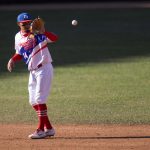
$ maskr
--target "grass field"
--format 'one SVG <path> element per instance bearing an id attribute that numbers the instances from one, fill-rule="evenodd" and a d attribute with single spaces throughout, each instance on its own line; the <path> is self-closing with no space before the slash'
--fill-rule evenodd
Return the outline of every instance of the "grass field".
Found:
<path id="1" fill-rule="evenodd" d="M 35 16 L 39 15 L 45 19 L 47 29 L 53 31 L 59 35 L 59 41 L 55 44 L 50 46 L 52 56 L 54 61 L 55 73 L 51 95 L 48 100 L 49 114 L 54 123 L 61 124 L 70 124 L 74 123 L 81 124 L 102 124 L 106 123 L 129 124 L 150 124 L 150 91 L 150 68 L 149 70 L 150 63 L 149 52 L 150 44 L 149 40 L 150 38 L 150 21 L 149 17 L 150 13 L 150 9 L 98 9 L 96 10 L 58 10 L 28 11 Z M 1 29 L 1 53 L 0 57 L 1 61 L 0 70 L 0 88 L 0 99 L 1 103 L 0 108 L 0 122 L 15 123 L 22 122 L 27 123 L 31 123 L 37 120 L 35 112 L 32 109 L 28 102 L 28 93 L 27 89 L 28 79 L 28 73 L 24 64 L 17 64 L 13 73 L 6 72 L 7 61 L 14 52 L 14 36 L 17 31 L 16 21 L 16 17 L 19 11 L 1 11 L 0 16 L 3 21 L 0 25 Z M 75 18 L 79 21 L 79 25 L 75 28 L 71 26 L 71 20 Z"/>

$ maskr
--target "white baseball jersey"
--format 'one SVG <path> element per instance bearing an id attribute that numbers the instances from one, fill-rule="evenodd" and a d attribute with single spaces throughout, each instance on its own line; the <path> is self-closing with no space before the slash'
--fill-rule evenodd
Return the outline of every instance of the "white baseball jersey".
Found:
<path id="1" fill-rule="evenodd" d="M 37 66 L 40 64 L 44 65 L 45 64 L 50 63 L 52 62 L 52 58 L 47 46 L 47 43 L 52 42 L 51 40 L 46 37 L 47 36 L 43 34 L 35 35 L 34 38 L 30 38 L 29 34 L 23 34 L 21 31 L 17 33 L 15 37 L 15 49 L 17 54 L 22 55 L 25 62 L 28 66 L 28 70 L 31 71 L 37 69 Z"/>
<path id="2" fill-rule="evenodd" d="M 20 31 L 20 32 L 17 33 L 15 37 L 15 45 L 16 53 L 22 56 L 25 62 L 28 66 L 28 70 L 30 71 L 29 82 L 28 86 L 29 94 L 29 101 L 31 105 L 41 104 L 45 104 L 47 100 L 48 96 L 50 92 L 51 84 L 53 76 L 53 68 L 52 63 L 51 65 L 52 59 L 50 53 L 47 46 L 47 43 L 51 42 L 55 42 L 57 38 L 52 33 L 51 36 L 52 41 L 51 39 L 50 41 L 50 36 L 43 34 L 39 34 L 34 36 L 34 37 L 30 34 L 32 33 L 25 33 L 25 34 Z M 39 65 L 43 67 L 38 67 Z"/>

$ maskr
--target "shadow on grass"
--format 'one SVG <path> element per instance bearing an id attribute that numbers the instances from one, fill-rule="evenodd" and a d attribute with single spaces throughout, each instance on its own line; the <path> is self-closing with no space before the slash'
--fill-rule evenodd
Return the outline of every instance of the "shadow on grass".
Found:
<path id="1" fill-rule="evenodd" d="M 144 50 L 140 49 L 134 49 L 136 48 L 130 49 L 121 49 L 121 47 L 117 49 L 107 49 L 107 47 L 105 48 L 97 47 L 97 49 L 92 49 L 92 45 L 90 46 L 78 48 L 72 48 L 68 49 L 68 48 L 61 50 L 59 44 L 57 44 L 59 45 L 52 48 L 55 49 L 51 51 L 51 54 L 53 59 L 53 63 L 54 67 L 61 66 L 76 65 L 80 64 L 93 63 L 106 63 L 122 61 L 130 61 L 135 57 L 149 57 L 150 53 L 149 49 L 148 48 Z M 22 72 L 27 71 L 27 67 L 24 63 L 23 61 L 18 63 L 15 66 L 15 72 Z M 6 72 L 7 70 L 6 65 L 7 67 L 7 61 L 5 56 L 3 63 L 0 66 L 1 72 Z"/>

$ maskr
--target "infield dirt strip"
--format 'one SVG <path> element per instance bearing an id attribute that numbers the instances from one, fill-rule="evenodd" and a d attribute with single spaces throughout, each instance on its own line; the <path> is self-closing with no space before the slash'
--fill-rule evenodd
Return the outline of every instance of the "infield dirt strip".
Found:
<path id="1" fill-rule="evenodd" d="M 91 150 L 95 149 L 104 150 L 149 150 L 150 148 L 150 126 L 148 125 L 129 126 L 115 125 L 55 125 L 56 133 L 55 137 L 43 139 L 35 140 L 28 139 L 28 134 L 32 133 L 35 129 L 35 125 L 14 124 L 10 124 L 6 125 L 7 124 L 1 124 L 0 127 L 0 150 L 42 150 L 40 149 L 47 150 L 72 150 L 77 149 L 82 150 L 87 149 Z"/>

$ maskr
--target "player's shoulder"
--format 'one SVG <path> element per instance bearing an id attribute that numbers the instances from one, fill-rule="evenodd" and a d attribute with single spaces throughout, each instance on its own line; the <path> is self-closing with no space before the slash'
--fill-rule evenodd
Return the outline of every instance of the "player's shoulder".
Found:
<path id="1" fill-rule="evenodd" d="M 16 35 L 20 35 L 20 31 L 16 33 Z"/>
<path id="2" fill-rule="evenodd" d="M 15 39 L 18 38 L 20 38 L 21 35 L 20 32 L 17 32 L 15 35 Z"/>

